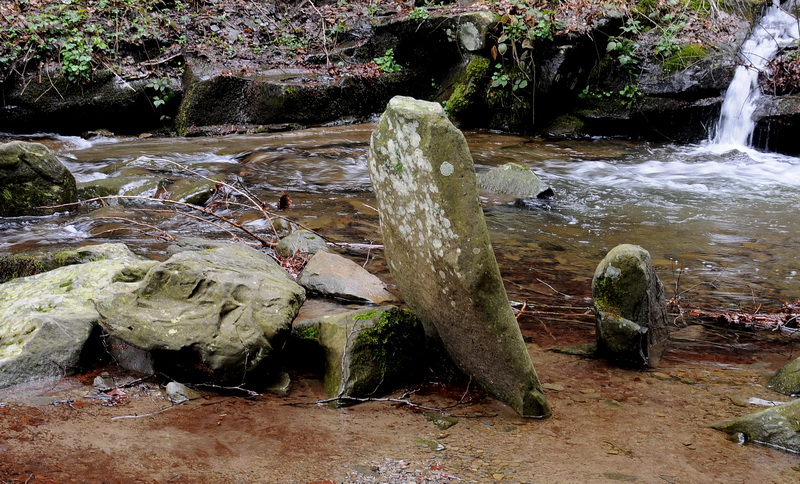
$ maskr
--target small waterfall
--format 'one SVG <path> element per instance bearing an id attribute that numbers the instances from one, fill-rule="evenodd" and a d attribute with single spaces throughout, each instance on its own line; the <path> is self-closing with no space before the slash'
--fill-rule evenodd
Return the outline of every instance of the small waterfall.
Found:
<path id="1" fill-rule="evenodd" d="M 782 48 L 797 40 L 800 35 L 798 28 L 798 19 L 781 8 L 778 0 L 774 0 L 759 23 L 755 27 L 749 38 L 744 42 L 740 56 L 741 64 L 737 67 L 731 83 L 726 92 L 715 134 L 712 143 L 721 147 L 732 149 L 750 146 L 755 124 L 752 115 L 756 107 L 756 101 L 761 95 L 758 83 L 758 74 L 775 55 Z M 793 7 L 796 0 L 790 0 L 785 8 Z"/>

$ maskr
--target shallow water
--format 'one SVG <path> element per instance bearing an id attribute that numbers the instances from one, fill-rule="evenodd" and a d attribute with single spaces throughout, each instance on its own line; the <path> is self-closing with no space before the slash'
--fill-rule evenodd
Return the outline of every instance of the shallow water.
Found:
<path id="1" fill-rule="evenodd" d="M 609 139 L 548 141 L 539 138 L 483 131 L 466 133 L 478 172 L 511 161 L 526 163 L 556 191 L 555 199 L 519 203 L 484 193 L 485 213 L 503 274 L 516 285 L 539 280 L 560 292 L 586 297 L 594 269 L 608 250 L 620 243 L 638 244 L 649 250 L 669 295 L 691 289 L 682 296 L 708 307 L 754 308 L 763 303 L 798 299 L 798 269 L 800 159 L 743 150 L 726 151 L 716 146 L 680 146 Z M 102 138 L 91 141 L 74 138 L 40 136 L 29 138 L 47 143 L 83 184 L 102 178 L 130 176 L 133 181 L 122 189 L 134 192 L 137 185 L 151 186 L 146 194 L 155 195 L 157 180 L 168 187 L 187 178 L 239 176 L 255 196 L 274 205 L 284 190 L 294 201 L 286 216 L 339 242 L 380 242 L 378 220 L 365 162 L 372 124 L 351 126 L 317 128 L 292 132 L 210 138 L 118 139 Z M 157 226 L 176 236 L 230 237 L 223 230 L 170 212 L 158 212 L 130 202 L 124 206 L 86 207 L 48 217 L 0 219 L 0 251 L 19 252 L 36 248 L 108 241 L 125 241 L 141 253 L 159 257 L 166 242 L 131 231 L 131 223 L 107 218 L 120 217 Z M 256 215 L 239 215 L 232 207 L 222 210 L 258 232 L 268 234 L 270 225 Z M 379 252 L 370 254 L 374 272 L 384 270 Z"/>

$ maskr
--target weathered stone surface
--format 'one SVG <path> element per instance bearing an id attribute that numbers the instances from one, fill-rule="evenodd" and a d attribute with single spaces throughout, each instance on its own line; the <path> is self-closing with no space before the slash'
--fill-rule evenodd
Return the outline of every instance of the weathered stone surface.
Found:
<path id="1" fill-rule="evenodd" d="M 423 327 L 411 312 L 391 306 L 380 307 L 348 312 L 295 323 L 292 329 L 293 338 L 313 341 L 323 349 L 325 365 L 325 390 L 329 397 L 368 397 L 382 394 L 409 380 L 423 367 L 424 359 L 419 356 L 419 349 L 425 346 Z"/>
<path id="2" fill-rule="evenodd" d="M 791 396 L 800 395 L 800 358 L 798 358 L 783 367 L 770 378 L 766 386 L 774 391 Z"/>
<path id="3" fill-rule="evenodd" d="M 69 203 L 77 201 L 77 190 L 75 178 L 63 164 L 43 144 L 18 141 L 0 144 L 0 216 L 38 215 L 53 212 L 36 207 Z"/>
<path id="4" fill-rule="evenodd" d="M 110 335 L 138 348 L 151 352 L 156 369 L 187 378 L 240 382 L 245 373 L 254 370 L 267 361 L 274 347 L 288 333 L 290 325 L 305 297 L 304 291 L 271 259 L 259 251 L 241 245 L 229 244 L 207 250 L 179 252 L 166 261 L 153 267 L 140 283 L 126 284 L 128 290 L 109 297 L 98 298 L 97 307 L 101 315 L 101 325 Z"/>
<path id="5" fill-rule="evenodd" d="M 351 260 L 337 254 L 324 251 L 316 253 L 308 262 L 300 276 L 298 282 L 308 290 L 332 297 L 362 302 L 368 302 L 380 304 L 397 300 L 394 296 L 388 292 L 384 283 L 378 278 Z"/>
<path id="6" fill-rule="evenodd" d="M 290 234 L 282 238 L 275 249 L 276 253 L 282 257 L 290 257 L 299 251 L 302 254 L 306 254 L 313 255 L 320 251 L 328 251 L 328 246 L 324 239 L 310 231 L 302 229 L 294 231 Z"/>
<path id="7" fill-rule="evenodd" d="M 477 175 L 477 182 L 480 187 L 491 192 L 511 195 L 521 199 L 528 198 L 537 198 L 542 196 L 546 193 L 552 193 L 552 190 L 545 186 L 539 177 L 528 167 L 519 163 L 507 163 Z"/>
<path id="8" fill-rule="evenodd" d="M 793 452 L 800 453 L 800 398 L 791 402 L 779 405 L 734 419 L 713 425 L 712 428 L 734 435 L 740 434 L 747 441 Z"/>
<path id="9" fill-rule="evenodd" d="M 387 260 L 398 287 L 412 311 L 422 320 L 429 338 L 438 339 L 453 361 L 493 396 L 508 404 L 523 416 L 540 417 L 550 413 L 537 376 L 509 304 L 492 248 L 478 198 L 474 166 L 463 134 L 450 123 L 440 105 L 396 96 L 391 101 L 373 133 L 368 161 L 371 179 L 377 198 Z"/>
<path id="10" fill-rule="evenodd" d="M 613 248 L 597 267 L 592 284 L 596 322 L 598 352 L 612 359 L 636 365 L 657 367 L 667 341 L 667 314 L 662 285 L 655 272 L 648 251 L 636 245 L 624 244 Z"/>
<path id="11" fill-rule="evenodd" d="M 174 403 L 181 403 L 202 397 L 200 393 L 180 383 L 172 381 L 167 384 L 165 389 L 168 399 Z"/>
<path id="12" fill-rule="evenodd" d="M 76 265 L 71 265 L 33 276 L 13 280 L 0 286 L 0 375 L 0 388 L 28 381 L 51 377 L 60 377 L 75 371 L 81 360 L 81 355 L 92 332 L 97 326 L 99 315 L 94 306 L 94 299 L 114 290 L 114 282 L 121 279 L 127 281 L 131 274 L 142 274 L 156 262 L 139 260 L 124 261 L 105 259 Z"/>

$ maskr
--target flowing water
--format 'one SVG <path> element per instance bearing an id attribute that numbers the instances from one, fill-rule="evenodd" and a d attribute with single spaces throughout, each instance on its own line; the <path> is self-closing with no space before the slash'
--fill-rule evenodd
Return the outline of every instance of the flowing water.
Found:
<path id="1" fill-rule="evenodd" d="M 511 161 L 528 164 L 557 194 L 552 200 L 521 203 L 484 193 L 485 212 L 501 268 L 511 287 L 519 288 L 520 298 L 554 290 L 575 296 L 588 297 L 594 269 L 608 250 L 621 243 L 639 244 L 649 250 L 670 297 L 676 288 L 695 304 L 716 308 L 754 308 L 761 304 L 799 299 L 797 247 L 800 243 L 800 159 L 761 153 L 756 160 L 742 150 L 718 154 L 702 146 L 678 146 L 605 139 L 556 141 L 484 131 L 466 132 L 478 172 Z M 31 137 L 50 145 L 83 185 L 107 179 L 125 178 L 119 193 L 155 194 L 158 186 L 170 188 L 203 176 L 238 176 L 257 197 L 274 204 L 285 190 L 294 201 L 290 210 L 282 214 L 336 241 L 380 244 L 380 232 L 366 164 L 369 137 L 373 124 L 339 127 L 325 127 L 285 133 L 210 138 L 126 139 L 83 140 L 78 138 Z M 167 242 L 141 234 L 134 222 L 157 226 L 176 236 L 230 237 L 224 230 L 159 206 L 128 202 L 103 207 L 95 204 L 51 216 L 0 219 L 0 250 L 7 252 L 108 241 L 123 241 L 150 257 L 162 257 Z M 272 231 L 260 215 L 222 207 L 221 213 L 232 216 L 252 230 L 267 235 Z M 372 252 L 368 269 L 386 275 L 379 250 Z M 175 162 L 190 168 L 192 173 L 176 168 Z"/>
<path id="2" fill-rule="evenodd" d="M 794 8 L 796 1 L 788 1 L 782 9 L 779 0 L 774 0 L 773 6 L 768 7 L 764 15 L 742 47 L 740 57 L 740 63 L 735 72 L 734 77 L 727 91 L 713 141 L 718 149 L 736 149 L 749 146 L 755 125 L 752 115 L 756 108 L 758 99 L 761 95 L 758 80 L 759 74 L 780 49 L 796 41 L 800 35 L 797 18 L 789 13 L 787 9 Z"/>

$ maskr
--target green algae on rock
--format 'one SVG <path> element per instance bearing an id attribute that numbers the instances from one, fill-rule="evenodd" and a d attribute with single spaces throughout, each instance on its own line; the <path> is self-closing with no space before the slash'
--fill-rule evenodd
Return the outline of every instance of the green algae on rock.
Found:
<path id="1" fill-rule="evenodd" d="M 419 357 L 419 349 L 425 346 L 423 329 L 419 321 L 410 311 L 391 306 L 381 306 L 297 322 L 293 325 L 292 334 L 294 338 L 314 341 L 324 352 L 325 369 L 324 384 L 328 397 L 354 397 L 358 398 L 378 396 L 409 380 L 423 368 L 424 358 Z M 349 403 L 345 399 L 341 404 Z"/>
<path id="2" fill-rule="evenodd" d="M 656 274 L 648 252 L 639 246 L 623 243 L 611 250 L 597 267 L 592 283 L 592 292 L 596 324 L 598 353 L 615 360 L 640 366 L 657 367 L 667 342 L 666 305 L 663 294 L 663 287 Z"/>

